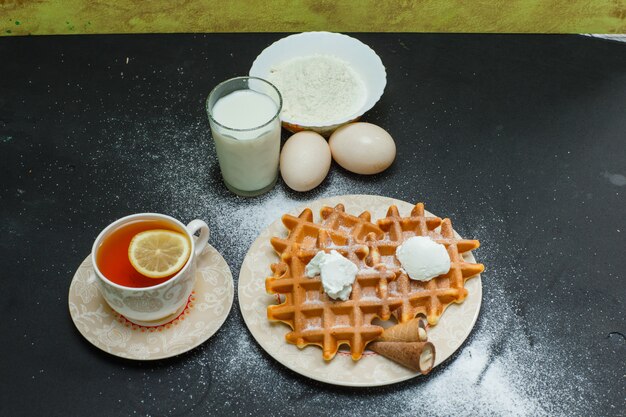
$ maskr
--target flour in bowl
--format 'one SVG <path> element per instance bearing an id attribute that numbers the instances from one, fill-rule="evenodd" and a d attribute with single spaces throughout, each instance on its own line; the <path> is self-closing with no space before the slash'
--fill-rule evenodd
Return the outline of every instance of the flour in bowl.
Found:
<path id="1" fill-rule="evenodd" d="M 366 94 L 365 84 L 358 73 L 346 61 L 330 55 L 314 55 L 295 58 L 282 62 L 271 69 L 268 79 L 279 89 L 283 98 L 283 109 L 281 113 L 282 118 L 290 122 L 312 126 L 321 126 L 330 125 L 356 114 L 365 102 Z"/>

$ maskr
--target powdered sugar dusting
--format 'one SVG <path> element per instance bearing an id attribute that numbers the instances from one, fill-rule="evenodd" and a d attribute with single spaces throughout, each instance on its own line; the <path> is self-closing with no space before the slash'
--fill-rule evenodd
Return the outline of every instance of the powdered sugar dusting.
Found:
<path id="1" fill-rule="evenodd" d="M 223 328 L 206 343 L 196 350 L 162 366 L 167 368 L 172 390 L 172 400 L 142 404 L 148 415 L 175 415 L 184 411 L 196 414 L 265 414 L 271 409 L 274 416 L 331 411 L 334 416 L 370 415 L 445 416 L 453 415 L 506 416 L 578 415 L 589 414 L 602 400 L 591 395 L 596 392 L 593 381 L 585 375 L 573 372 L 571 363 L 582 358 L 572 357 L 571 350 L 551 343 L 550 336 L 539 323 L 528 323 L 525 312 L 533 306 L 519 306 L 511 287 L 521 277 L 515 258 L 525 250 L 513 242 L 503 219 L 486 203 L 477 210 L 458 198 L 459 204 L 438 215 L 449 215 L 463 236 L 480 239 L 483 246 L 475 252 L 476 259 L 487 267 L 483 277 L 483 307 L 475 329 L 459 352 L 434 370 L 430 375 L 392 386 L 367 389 L 349 389 L 327 385 L 309 380 L 285 368 L 270 358 L 252 338 L 244 324 L 236 302 Z M 136 153 L 144 151 L 148 161 L 155 160 L 160 164 L 159 170 L 143 168 L 151 162 L 136 165 L 139 181 L 157 187 L 143 192 L 160 201 L 160 210 L 186 221 L 196 218 L 207 220 L 212 230 L 211 243 L 224 255 L 236 279 L 247 249 L 260 232 L 283 213 L 314 199 L 343 194 L 379 194 L 383 190 L 399 198 L 412 193 L 410 187 L 402 189 L 396 194 L 389 178 L 382 176 L 366 179 L 348 174 L 334 166 L 327 180 L 315 191 L 302 195 L 292 193 L 279 182 L 271 192 L 258 198 L 246 199 L 232 195 L 223 186 L 206 124 L 199 122 L 182 131 L 159 121 L 159 135 L 152 141 L 141 141 L 132 145 L 140 148 L 127 155 L 120 153 L 120 163 L 131 164 Z M 138 365 L 128 380 L 138 398 L 152 399 L 152 386 L 163 381 L 155 381 L 152 370 L 143 370 L 143 365 Z M 138 136 L 145 126 L 133 125 Z M 555 383 L 569 377 L 571 384 Z M 160 151 L 166 142 L 169 154 Z"/>

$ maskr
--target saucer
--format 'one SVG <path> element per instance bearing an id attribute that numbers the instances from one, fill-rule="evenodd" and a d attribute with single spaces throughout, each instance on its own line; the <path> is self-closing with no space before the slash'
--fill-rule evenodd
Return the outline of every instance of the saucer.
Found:
<path id="1" fill-rule="evenodd" d="M 226 262 L 216 249 L 209 244 L 197 259 L 196 283 L 187 303 L 182 310 L 164 320 L 153 323 L 141 323 L 133 322 L 111 309 L 99 292 L 90 256 L 83 261 L 76 272 L 71 283 L 69 293 L 69 309 L 72 320 L 81 334 L 96 347 L 115 356 L 133 360 L 153 360 L 167 358 L 189 351 L 209 339 L 222 325 L 228 316 L 233 302 L 234 292 L 232 274 Z"/>

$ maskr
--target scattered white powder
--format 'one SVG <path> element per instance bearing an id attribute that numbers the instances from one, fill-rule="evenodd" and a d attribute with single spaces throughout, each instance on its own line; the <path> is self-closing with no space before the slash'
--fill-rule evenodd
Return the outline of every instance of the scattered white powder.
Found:
<path id="1" fill-rule="evenodd" d="M 111 412 L 121 411 L 130 402 L 145 415 L 289 415 L 331 412 L 336 417 L 359 415 L 430 416 L 470 415 L 475 416 L 536 416 L 609 415 L 603 392 L 596 386 L 595 375 L 609 376 L 610 370 L 593 368 L 598 340 L 581 338 L 581 349 L 574 349 L 559 342 L 550 334 L 555 330 L 530 319 L 536 306 L 521 304 L 514 290 L 522 281 L 517 259 L 527 248 L 511 238 L 510 226 L 487 199 L 470 206 L 466 197 L 472 192 L 453 183 L 443 193 L 432 193 L 426 207 L 450 207 L 439 215 L 451 217 L 463 235 L 481 240 L 482 245 L 474 254 L 487 267 L 483 277 L 483 303 L 477 324 L 467 341 L 453 356 L 426 376 L 391 386 L 367 389 L 342 388 L 312 381 L 289 370 L 270 357 L 254 340 L 243 322 L 236 298 L 229 317 L 222 328 L 208 341 L 188 354 L 159 363 L 130 363 L 113 372 L 128 378 L 126 395 L 112 406 Z M 293 193 L 280 183 L 266 195 L 251 200 L 234 196 L 223 187 L 213 146 L 209 143 L 207 121 L 189 120 L 188 128 L 181 130 L 182 122 L 156 120 L 137 123 L 114 119 L 114 132 L 127 131 L 123 138 L 105 131 L 102 136 L 113 138 L 95 152 L 111 152 L 125 169 L 109 169 L 106 158 L 95 157 L 93 182 L 110 191 L 102 195 L 89 196 L 90 207 L 104 207 L 103 218 L 114 220 L 107 210 L 112 201 L 125 206 L 128 213 L 153 210 L 172 215 L 184 221 L 199 218 L 209 221 L 212 232 L 211 243 L 221 251 L 232 270 L 236 288 L 239 268 L 250 245 L 260 232 L 283 213 L 310 200 L 344 194 L 381 194 L 401 198 L 419 187 L 412 178 L 398 188 L 388 176 L 377 179 L 354 176 L 334 168 L 322 185 L 312 192 L 304 194 Z M 111 180 L 122 185 L 115 191 L 103 185 Z M 584 320 L 572 317 L 573 324 L 585 326 Z M 551 303 L 544 297 L 537 297 L 534 303 Z M 624 404 L 612 404 L 613 416 Z M 136 201 L 154 201 L 153 205 L 142 205 Z M 144 161 L 137 163 L 136 154 L 144 155 Z M 581 368 L 580 363 L 589 363 L 589 369 Z M 425 172 L 425 176 L 442 174 L 437 172 Z M 128 167 L 136 167 L 131 175 Z M 165 387 L 169 395 L 161 395 Z"/>
<path id="2" fill-rule="evenodd" d="M 281 115 L 285 119 L 315 126 L 330 125 L 339 120 L 353 115 L 363 106 L 366 95 L 365 84 L 357 72 L 345 61 L 330 55 L 314 55 L 305 57 L 299 57 L 281 63 L 270 70 L 269 81 L 276 85 L 283 97 L 283 108 Z"/>

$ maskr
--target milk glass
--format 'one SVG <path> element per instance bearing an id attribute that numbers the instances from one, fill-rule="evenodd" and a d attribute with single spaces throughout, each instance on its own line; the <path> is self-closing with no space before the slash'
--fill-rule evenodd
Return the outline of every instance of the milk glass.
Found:
<path id="1" fill-rule="evenodd" d="M 280 113 L 282 106 L 282 98 L 276 87 L 267 81 L 257 77 L 236 77 L 223 82 L 216 86 L 208 97 L 206 105 L 212 134 L 224 183 L 231 192 L 243 196 L 255 196 L 266 192 L 272 188 L 277 180 L 279 159 L 281 128 Z"/>

